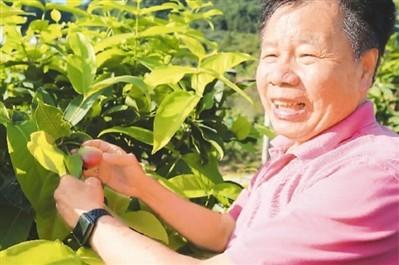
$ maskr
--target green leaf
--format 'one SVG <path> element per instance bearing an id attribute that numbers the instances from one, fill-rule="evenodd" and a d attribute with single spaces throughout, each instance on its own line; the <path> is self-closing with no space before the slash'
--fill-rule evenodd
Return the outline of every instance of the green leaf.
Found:
<path id="1" fill-rule="evenodd" d="M 82 247 L 78 249 L 76 253 L 85 264 L 90 265 L 106 265 L 98 255 L 97 253 L 92 250 L 88 248 L 86 248 Z"/>
<path id="2" fill-rule="evenodd" d="M 214 9 L 210 10 L 204 13 L 202 16 L 204 19 L 207 19 L 214 16 L 222 16 L 223 14 L 223 12 L 221 10 L 217 9 Z"/>
<path id="3" fill-rule="evenodd" d="M 62 25 L 58 24 L 50 24 L 46 30 L 41 32 L 40 34 L 43 41 L 49 43 L 53 42 L 58 40 L 55 40 L 61 38 L 63 34 L 62 31 Z M 54 57 L 53 60 L 55 59 Z"/>
<path id="4" fill-rule="evenodd" d="M 105 134 L 114 133 L 121 133 L 129 136 L 137 140 L 149 145 L 152 145 L 153 141 L 153 134 L 150 130 L 139 127 L 132 126 L 128 127 L 118 127 L 120 126 L 102 130 L 98 136 L 99 137 L 100 137 Z"/>
<path id="5" fill-rule="evenodd" d="M 71 83 L 75 91 L 79 94 L 86 94 L 89 90 L 94 77 L 94 73 L 92 71 L 91 67 L 83 61 L 80 57 L 74 55 L 67 58 L 67 76 Z"/>
<path id="6" fill-rule="evenodd" d="M 213 189 L 213 194 L 218 200 L 223 201 L 225 197 L 226 198 L 235 201 L 243 188 L 239 185 L 235 183 L 231 182 L 223 182 L 225 183 L 220 183 L 214 186 Z"/>
<path id="7" fill-rule="evenodd" d="M 34 7 L 41 10 L 44 10 L 44 6 L 43 5 L 40 1 L 41 0 L 21 0 L 20 2 L 24 5 Z"/>
<path id="8" fill-rule="evenodd" d="M 66 0 L 66 4 L 71 7 L 77 7 L 83 4 L 83 0 Z"/>
<path id="9" fill-rule="evenodd" d="M 128 224 L 128 226 L 141 233 L 152 238 L 160 241 L 166 244 L 170 243 L 169 242 L 167 233 L 161 222 L 151 213 L 146 211 L 140 210 L 141 211 L 129 212 L 124 214 L 120 217 Z"/>
<path id="10" fill-rule="evenodd" d="M 64 161 L 65 165 L 67 169 L 68 174 L 78 178 L 80 178 L 82 173 L 83 163 L 83 162 L 79 154 L 72 154 L 74 155 L 69 155 L 65 156 Z"/>
<path id="11" fill-rule="evenodd" d="M 94 49 L 96 53 L 97 53 L 106 49 L 107 48 L 111 47 L 115 47 L 122 44 L 127 42 L 128 40 L 136 37 L 136 34 L 134 33 L 127 33 L 123 34 L 120 34 L 114 35 L 110 37 L 104 39 L 100 42 L 95 45 Z"/>
<path id="12" fill-rule="evenodd" d="M 13 16 L 12 13 L 6 12 L 5 12 L 2 14 L 4 18 L 3 17 L 0 21 L 0 25 L 4 25 L 4 21 L 8 21 L 7 22 L 8 25 L 13 24 L 17 25 L 24 24 L 26 23 L 27 19 L 26 17 L 18 16 Z M 24 15 L 27 15 L 27 13 L 24 13 Z M 7 19 L 4 19 L 5 18 Z"/>
<path id="13" fill-rule="evenodd" d="M 251 124 L 245 117 L 241 116 L 239 116 L 234 122 L 231 129 L 236 136 L 238 140 L 242 140 L 246 138 L 249 134 L 251 130 L 252 125 Z"/>
<path id="14" fill-rule="evenodd" d="M 201 133 L 201 135 L 204 139 L 205 140 L 210 143 L 217 153 L 219 161 L 220 160 L 222 160 L 224 156 L 223 143 L 220 137 L 221 136 L 217 134 L 217 132 L 206 126 L 202 125 L 202 127 L 200 124 L 199 128 Z M 205 96 L 210 96 L 208 95 L 214 96 L 214 94 L 211 94 L 209 93 Z"/>
<path id="15" fill-rule="evenodd" d="M 183 175 L 179 175 L 169 179 L 168 181 L 172 183 L 176 187 L 188 198 L 192 198 L 205 197 L 211 194 L 213 188 L 215 184 L 207 178 L 200 175 L 187 174 Z"/>
<path id="16" fill-rule="evenodd" d="M 92 86 L 89 96 L 102 90 L 108 87 L 118 83 L 130 83 L 141 90 L 145 93 L 148 93 L 149 88 L 140 77 L 130 76 L 124 75 L 126 76 L 111 77 L 96 83 Z"/>
<path id="17" fill-rule="evenodd" d="M 137 62 L 141 64 L 145 67 L 150 70 L 153 70 L 160 67 L 163 67 L 164 65 L 160 58 L 155 56 L 146 56 L 144 57 L 139 57 L 137 58 Z"/>
<path id="18" fill-rule="evenodd" d="M 194 74 L 192 77 L 192 86 L 195 90 L 198 95 L 202 95 L 204 91 L 206 86 L 211 82 L 216 79 L 216 75 L 214 75 L 207 73 L 205 73 L 201 72 L 203 73 Z"/>
<path id="19" fill-rule="evenodd" d="M 46 170 L 40 165 L 30 153 L 27 147 L 28 142 L 31 134 L 37 129 L 36 125 L 32 120 L 18 125 L 14 125 L 8 124 L 7 129 L 7 140 L 9 153 L 17 179 L 24 193 L 31 204 L 35 211 L 35 217 L 38 233 L 40 238 L 51 239 L 64 238 L 68 232 L 64 222 L 61 220 L 56 211 L 53 195 L 55 189 L 59 183 L 59 179 L 56 174 Z"/>
<path id="20" fill-rule="evenodd" d="M 64 163 L 65 155 L 53 144 L 54 140 L 44 131 L 38 131 L 31 134 L 31 139 L 28 143 L 27 146 L 29 150 L 32 155 L 44 168 L 61 176 L 65 175 L 67 172 Z"/>
<path id="21" fill-rule="evenodd" d="M 231 88 L 240 95 L 244 98 L 251 104 L 253 104 L 253 100 L 243 91 L 235 84 L 223 76 L 219 76 L 218 79 L 220 80 L 226 85 Z"/>
<path id="22" fill-rule="evenodd" d="M 125 105 L 130 107 L 134 109 L 134 110 L 142 115 L 146 115 L 150 113 L 153 108 L 151 96 L 152 92 L 146 91 L 144 92 L 140 90 L 135 88 L 136 87 L 131 84 L 127 84 L 123 89 L 123 93 L 127 96 L 125 96 Z"/>
<path id="23" fill-rule="evenodd" d="M 170 233 L 169 234 L 169 242 L 168 247 L 173 250 L 176 251 L 178 251 L 182 247 L 187 244 L 187 240 L 181 236 L 181 235 L 176 232 L 172 232 Z"/>
<path id="24" fill-rule="evenodd" d="M 30 31 L 35 31 L 37 32 L 46 31 L 49 25 L 49 21 L 45 20 L 35 20 L 30 23 L 29 28 Z"/>
<path id="25" fill-rule="evenodd" d="M 144 80 L 149 86 L 154 87 L 155 87 L 162 84 L 175 84 L 181 80 L 184 76 L 184 75 L 189 74 L 197 73 L 198 71 L 199 70 L 191 67 L 180 66 L 174 65 L 170 65 L 168 66 L 162 67 L 154 69 L 152 72 L 146 75 Z"/>
<path id="26" fill-rule="evenodd" d="M 196 56 L 201 60 L 206 54 L 205 48 L 204 47 L 200 41 L 192 37 L 185 35 L 178 36 L 183 42 L 186 47 Z"/>
<path id="27" fill-rule="evenodd" d="M 18 264 L 29 264 L 52 265 L 56 264 L 71 265 L 75 265 L 84 264 L 81 260 L 70 248 L 58 241 L 35 240 L 33 241 L 27 241 L 13 246 L 7 249 L 0 252 L 0 256 L 1 264 L 7 265 Z"/>
<path id="28" fill-rule="evenodd" d="M 186 1 L 188 5 L 190 8 L 195 10 L 201 8 L 202 6 L 202 2 L 197 0 L 188 0 Z"/>
<path id="29" fill-rule="evenodd" d="M 15 25 L 22 24 L 26 22 L 26 18 L 22 16 L 24 15 L 28 15 L 30 13 L 26 13 L 22 10 L 17 8 L 11 7 L 2 2 L 0 2 L 0 11 L 1 9 L 0 16 L 0 26 L 9 25 L 13 26 Z"/>
<path id="30" fill-rule="evenodd" d="M 10 120 L 10 119 L 7 108 L 5 106 L 1 101 L 0 104 L 0 124 L 3 124 L 5 127 L 7 124 Z"/>
<path id="31" fill-rule="evenodd" d="M 247 54 L 241 53 L 218 53 L 216 54 L 208 57 L 204 59 L 205 60 L 201 63 L 201 67 L 207 69 L 212 70 L 220 75 L 224 74 L 226 71 L 236 66 L 241 63 L 246 61 L 253 60 L 253 59 L 254 58 Z"/>
<path id="32" fill-rule="evenodd" d="M 174 24 L 170 24 L 168 25 L 156 26 L 150 27 L 139 33 L 139 38 L 146 37 L 162 35 L 173 33 L 184 32 L 188 31 L 186 26 L 174 26 Z"/>
<path id="33" fill-rule="evenodd" d="M 73 99 L 67 107 L 64 112 L 64 116 L 67 121 L 68 121 L 74 126 L 80 122 L 85 116 L 89 111 L 95 102 L 101 94 L 101 91 L 98 92 L 91 95 L 86 98 L 83 98 L 83 96 L 78 96 Z"/>
<path id="34" fill-rule="evenodd" d="M 164 98 L 159 107 L 155 116 L 154 125 L 154 137 L 153 148 L 152 153 L 155 153 L 166 145 L 181 126 L 186 118 L 192 111 L 198 103 L 200 99 L 199 95 L 195 95 L 188 92 L 182 91 L 175 91 Z"/>
<path id="35" fill-rule="evenodd" d="M 2 214 L 2 218 L 0 218 L 0 250 L 8 247 L 15 244 L 26 240 L 33 222 L 33 216 L 25 212 L 18 208 L 5 205 L 0 205 L 0 211 Z"/>
<path id="36" fill-rule="evenodd" d="M 39 129 L 45 131 L 52 136 L 55 140 L 62 137 L 68 136 L 71 134 L 71 130 L 70 126 L 64 119 L 62 111 L 53 106 L 44 103 L 40 101 L 39 102 L 38 106 L 34 114 L 34 117 Z"/>
<path id="37" fill-rule="evenodd" d="M 158 176 L 157 179 L 157 181 L 167 189 L 173 192 L 182 196 L 183 197 L 185 196 L 182 190 L 180 189 L 172 183 L 166 178 L 165 178 Z"/>
<path id="38" fill-rule="evenodd" d="M 46 182 L 45 185 L 48 186 L 44 188 L 47 190 L 46 195 L 51 196 L 51 200 L 49 200 L 51 204 L 51 208 L 46 209 L 42 210 L 43 209 L 36 211 L 35 219 L 38 231 L 39 238 L 52 240 L 59 239 L 64 239 L 71 230 L 66 226 L 65 222 L 59 215 L 55 207 L 55 202 L 54 204 L 53 196 L 56 186 L 48 185 Z"/>
<path id="39" fill-rule="evenodd" d="M 216 151 L 218 156 L 218 159 L 221 160 L 222 160 L 224 156 L 224 152 L 223 148 L 217 141 L 210 139 L 204 139 L 209 142 Z"/>
<path id="40" fill-rule="evenodd" d="M 149 14 L 155 12 L 171 9 L 176 9 L 180 7 L 175 3 L 170 2 L 168 3 L 164 3 L 161 5 L 155 5 L 147 8 L 143 8 L 139 10 L 140 14 L 140 15 L 144 15 Z"/>
<path id="41" fill-rule="evenodd" d="M 118 193 L 114 191 L 108 187 L 105 187 L 104 192 L 105 192 L 105 196 L 107 200 L 107 205 L 109 209 L 113 212 L 118 215 L 121 215 L 125 213 L 129 205 L 131 199 L 130 198 Z"/>
<path id="42" fill-rule="evenodd" d="M 77 93 L 85 95 L 90 92 L 92 83 L 94 79 L 96 71 L 96 65 L 95 58 L 96 60 L 94 49 L 91 45 L 89 40 L 81 33 L 71 34 L 68 40 L 70 46 L 74 53 L 74 55 L 71 55 L 67 60 L 67 77 L 71 82 L 74 89 Z"/>
<path id="43" fill-rule="evenodd" d="M 88 17 L 89 16 L 88 13 L 83 10 L 79 8 L 68 5 L 62 4 L 50 3 L 46 3 L 45 8 L 47 10 L 51 10 L 56 9 L 63 12 L 66 12 L 74 14 L 76 16 L 84 17 Z"/>
<path id="44" fill-rule="evenodd" d="M 87 11 L 92 14 L 94 10 L 100 9 L 101 12 L 111 12 L 111 10 L 114 10 L 118 12 L 122 12 L 124 11 L 136 15 L 138 14 L 138 10 L 135 6 L 127 5 L 126 5 L 120 1 L 92 1 L 89 6 Z"/>
<path id="45" fill-rule="evenodd" d="M 246 99 L 252 104 L 253 103 L 246 93 L 242 91 L 239 87 L 229 80 L 223 76 L 226 71 L 243 62 L 249 60 L 253 60 L 253 58 L 247 54 L 237 53 L 217 53 L 217 54 L 206 57 L 201 64 L 201 68 L 205 69 L 206 71 L 199 72 L 193 76 L 192 81 L 192 87 L 196 90 L 198 95 L 199 93 L 201 96 L 205 88 L 208 84 L 217 78 L 223 82 L 228 86 L 234 90 Z"/>
<path id="46" fill-rule="evenodd" d="M 199 154 L 193 153 L 189 153 L 184 155 L 183 154 L 183 159 L 187 164 L 195 175 L 200 175 L 205 177 L 209 179 L 214 183 L 217 184 L 223 182 L 223 178 L 219 171 L 218 166 L 218 162 L 216 158 L 211 155 L 208 156 L 208 160 L 207 163 L 203 163 Z"/>
<path id="47" fill-rule="evenodd" d="M 106 62 L 113 59 L 120 59 L 125 56 L 127 54 L 120 49 L 118 48 L 110 48 L 112 49 L 108 49 L 96 55 L 96 64 L 97 68 L 98 68 L 104 64 Z M 101 41 L 100 43 L 102 43 Z"/>
<path id="48" fill-rule="evenodd" d="M 70 35 L 68 40 L 69 44 L 70 47 L 75 55 L 81 57 L 83 61 L 84 60 L 89 60 L 87 61 L 91 64 L 95 63 L 95 55 L 94 50 L 89 40 L 82 33 L 78 32 L 79 33 L 74 33 Z"/>

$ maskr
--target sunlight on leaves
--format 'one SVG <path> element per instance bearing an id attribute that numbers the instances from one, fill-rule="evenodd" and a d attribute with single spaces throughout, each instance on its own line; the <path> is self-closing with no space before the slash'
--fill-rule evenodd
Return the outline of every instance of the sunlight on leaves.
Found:
<path id="1" fill-rule="evenodd" d="M 27 146 L 30 152 L 35 158 L 44 168 L 57 174 L 60 176 L 66 175 L 67 171 L 64 164 L 64 154 L 53 144 L 53 140 L 50 135 L 43 131 L 39 131 L 31 134 L 31 140 L 29 141 Z"/>

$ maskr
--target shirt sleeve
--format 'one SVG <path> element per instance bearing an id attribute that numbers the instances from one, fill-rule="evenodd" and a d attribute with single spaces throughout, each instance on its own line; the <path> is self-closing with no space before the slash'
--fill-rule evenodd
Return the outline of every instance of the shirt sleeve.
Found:
<path id="1" fill-rule="evenodd" d="M 364 164 L 354 167 L 351 161 L 351 167 L 344 168 L 317 182 L 295 197 L 281 213 L 269 221 L 262 220 L 261 209 L 257 211 L 254 219 L 246 233 L 237 237 L 233 245 L 225 251 L 234 264 L 308 265 L 395 265 L 399 264 L 399 166 L 396 160 L 395 168 Z"/>

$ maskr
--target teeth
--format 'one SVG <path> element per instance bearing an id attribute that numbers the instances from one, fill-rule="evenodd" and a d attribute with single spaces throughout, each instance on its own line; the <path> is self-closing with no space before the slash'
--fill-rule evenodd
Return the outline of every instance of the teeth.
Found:
<path id="1" fill-rule="evenodd" d="M 291 108 L 298 107 L 303 108 L 305 105 L 306 104 L 301 102 L 297 103 L 292 103 L 283 101 L 275 100 L 274 99 L 273 104 L 278 108 Z"/>

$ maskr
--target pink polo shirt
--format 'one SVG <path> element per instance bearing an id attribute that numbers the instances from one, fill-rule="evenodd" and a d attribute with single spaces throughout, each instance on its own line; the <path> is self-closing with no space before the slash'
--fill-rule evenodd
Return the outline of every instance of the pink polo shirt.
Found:
<path id="1" fill-rule="evenodd" d="M 225 252 L 234 264 L 305 265 L 399 265 L 399 136 L 379 125 L 374 118 L 372 102 L 366 102 L 347 118 L 320 135 L 295 148 L 290 152 L 285 152 L 292 143 L 286 138 L 279 136 L 272 143 L 271 160 L 265 164 L 253 178 L 249 187 L 244 189 L 229 211 L 236 220 L 236 226 Z"/>

